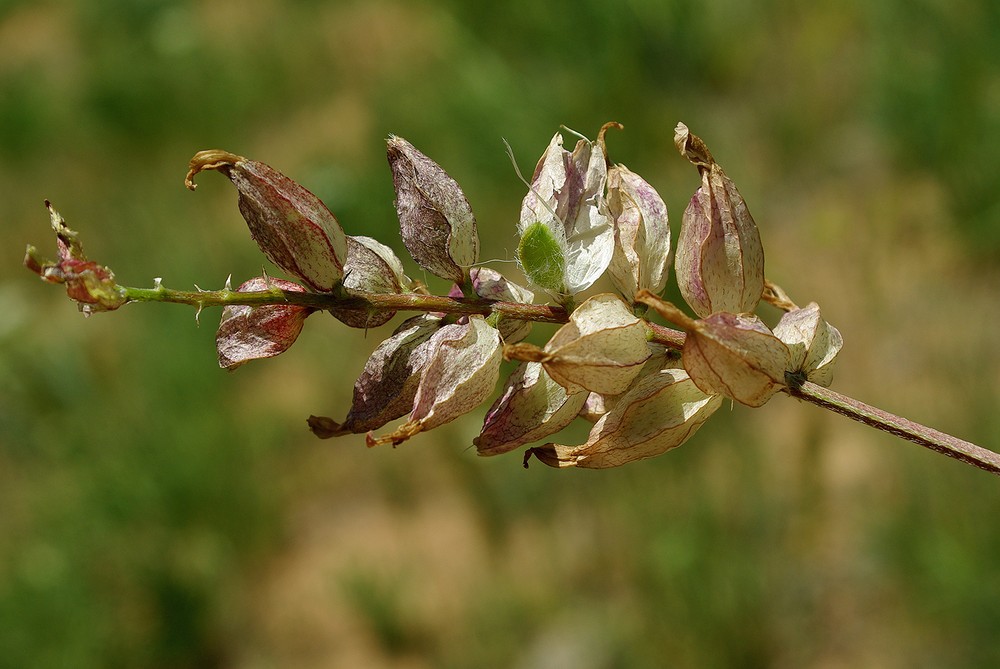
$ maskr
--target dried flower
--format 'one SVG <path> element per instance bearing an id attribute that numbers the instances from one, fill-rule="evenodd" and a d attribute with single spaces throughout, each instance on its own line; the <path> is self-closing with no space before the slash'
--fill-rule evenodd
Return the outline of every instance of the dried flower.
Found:
<path id="1" fill-rule="evenodd" d="M 621 165 L 616 165 L 608 171 L 608 198 L 609 210 L 614 220 L 615 238 L 614 253 L 608 270 L 613 283 L 624 299 L 631 303 L 639 290 L 647 290 L 655 294 L 661 293 L 666 285 L 670 263 L 670 233 L 666 206 L 656 191 L 645 180 Z"/>
<path id="2" fill-rule="evenodd" d="M 832 383 L 834 363 L 843 343 L 841 333 L 821 317 L 819 306 L 815 303 L 811 303 L 805 307 L 790 311 L 784 314 L 774 329 L 774 335 L 786 345 L 790 352 L 789 372 L 803 375 L 806 380 L 827 387 Z"/>
<path id="3" fill-rule="evenodd" d="M 266 305 L 254 307 L 243 305 L 232 305 L 224 308 L 216 338 L 219 366 L 231 370 L 252 360 L 277 356 L 285 351 L 295 342 L 303 327 L 306 318 L 316 310 L 308 307 L 289 305 Z M 292 282 L 266 277 L 256 277 L 245 282 L 237 288 L 237 292 L 261 291 L 275 288 L 286 291 L 305 292 L 303 287 Z"/>
<path id="4" fill-rule="evenodd" d="M 344 276 L 343 285 L 348 296 L 357 292 L 387 294 L 400 294 L 409 281 L 405 275 L 401 262 L 390 248 L 372 238 L 363 236 L 349 236 L 347 260 L 344 266 Z M 391 320 L 396 312 L 385 310 L 356 310 L 335 308 L 330 311 L 337 318 L 349 326 L 357 328 L 369 328 L 381 326 Z"/>

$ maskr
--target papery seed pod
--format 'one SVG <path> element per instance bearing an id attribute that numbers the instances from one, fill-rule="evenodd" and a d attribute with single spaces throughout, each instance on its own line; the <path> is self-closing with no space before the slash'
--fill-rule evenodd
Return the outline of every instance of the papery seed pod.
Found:
<path id="1" fill-rule="evenodd" d="M 675 143 L 680 153 L 698 168 L 703 183 L 693 196 L 683 216 L 676 252 L 675 269 L 681 294 L 694 311 L 703 318 L 720 311 L 735 313 L 752 312 L 758 303 L 764 288 L 764 256 L 758 230 L 741 195 L 713 158 L 702 140 L 693 134 L 681 122 L 675 130 Z"/>
<path id="2" fill-rule="evenodd" d="M 639 373 L 623 393 L 612 395 L 601 395 L 597 393 L 590 393 L 580 412 L 580 417 L 591 422 L 595 422 L 614 407 L 620 400 L 624 396 L 647 376 L 652 375 L 669 368 L 678 369 L 682 368 L 679 351 L 669 349 L 662 345 L 652 343 L 648 344 L 650 356 L 643 365 Z"/>
<path id="3" fill-rule="evenodd" d="M 419 433 L 451 421 L 469 412 L 483 402 L 493 391 L 497 383 L 502 356 L 499 333 L 480 316 L 474 315 L 464 322 L 443 326 L 431 339 L 432 356 L 424 369 L 408 421 L 393 432 L 376 438 L 368 434 L 368 446 L 389 443 L 396 445 Z"/>
<path id="4" fill-rule="evenodd" d="M 295 342 L 303 327 L 305 320 L 316 309 L 293 305 L 265 305 L 254 307 L 243 305 L 231 305 L 224 308 L 216 338 L 218 361 L 221 368 L 232 370 L 252 360 L 277 356 L 285 351 Z M 263 291 L 275 288 L 286 291 L 305 292 L 303 287 L 293 282 L 266 277 L 256 277 L 245 282 L 237 288 L 235 292 L 246 292 Z"/>
<path id="5" fill-rule="evenodd" d="M 625 300 L 631 304 L 638 290 L 647 290 L 655 294 L 661 293 L 666 285 L 670 263 L 670 233 L 666 206 L 656 191 L 646 181 L 623 166 L 617 164 L 608 171 L 608 202 L 615 229 L 615 247 L 609 270 L 613 284 Z"/>
<path id="6" fill-rule="evenodd" d="M 478 260 L 479 242 L 475 218 L 462 189 L 438 164 L 420 152 L 404 139 L 391 135 L 387 141 L 387 155 L 393 178 L 396 194 L 395 204 L 400 222 L 402 239 L 410 254 L 419 265 L 433 274 L 464 285 L 468 269 Z"/>
<path id="7" fill-rule="evenodd" d="M 479 455 L 486 456 L 501 454 L 544 438 L 558 431 L 570 423 L 580 411 L 588 395 L 585 391 L 569 393 L 546 373 L 541 363 L 528 362 L 520 364 L 507 380 L 502 395 L 487 412 L 481 434 L 474 440 Z"/>
<path id="8" fill-rule="evenodd" d="M 788 347 L 791 355 L 788 371 L 805 374 L 805 379 L 827 388 L 832 383 L 834 363 L 843 343 L 841 333 L 822 318 L 819 307 L 816 303 L 811 303 L 805 307 L 790 311 L 784 314 L 774 329 L 774 335 Z"/>
<path id="9" fill-rule="evenodd" d="M 363 433 L 380 428 L 390 421 L 405 415 L 411 411 L 423 371 L 433 352 L 430 339 L 441 328 L 441 317 L 423 314 L 403 322 L 389 338 L 382 342 L 370 356 L 355 384 L 352 406 L 343 423 L 337 423 L 328 418 L 311 416 L 310 426 L 317 435 L 324 438 L 354 433 Z"/>
<path id="10" fill-rule="evenodd" d="M 614 248 L 614 235 L 604 194 L 607 178 L 607 168 L 602 148 L 598 143 L 580 139 L 572 153 L 563 149 L 563 137 L 556 132 L 537 165 L 528 192 L 522 203 L 518 227 L 521 238 L 517 257 L 530 281 L 552 292 L 571 296 L 591 286 L 609 266 Z"/>
<path id="11" fill-rule="evenodd" d="M 535 298 L 533 292 L 509 280 L 498 272 L 492 269 L 484 267 L 475 267 L 470 270 L 470 278 L 475 294 L 484 299 L 526 304 L 531 304 Z M 522 340 L 529 334 L 532 327 L 531 321 L 518 320 L 503 314 L 497 314 L 496 325 L 504 342 L 509 343 L 515 343 Z"/>
<path id="12" fill-rule="evenodd" d="M 527 343 L 505 347 L 505 354 L 508 358 L 541 362 L 550 376 L 571 393 L 583 389 L 604 394 L 616 394 L 624 391 L 638 374 L 651 354 L 647 341 L 647 328 L 618 297 L 609 293 L 593 296 L 578 307 L 570 316 L 569 321 L 556 332 L 542 350 Z"/>
<path id="13" fill-rule="evenodd" d="M 401 262 L 390 248 L 370 237 L 359 236 L 355 237 L 349 236 L 347 260 L 345 264 L 343 285 L 348 295 L 355 292 L 361 292 L 383 294 L 399 294 L 409 282 L 404 273 Z M 392 319 L 396 312 L 392 311 L 364 311 L 335 308 L 329 311 L 339 320 L 352 327 L 366 329 L 380 326 Z"/>
<path id="14" fill-rule="evenodd" d="M 341 283 L 347 255 L 347 241 L 339 222 L 317 196 L 268 165 L 221 150 L 200 151 L 191 159 L 185 183 L 189 189 L 195 190 L 194 176 L 203 170 L 216 170 L 227 176 L 237 188 L 239 208 L 255 241 L 271 262 L 303 282 L 308 289 L 317 292 L 330 292 Z"/>
<path id="15" fill-rule="evenodd" d="M 595 423 L 585 444 L 574 446 L 555 444 L 529 449 L 525 461 L 532 454 L 548 466 L 563 467 L 611 468 L 633 461 L 659 455 L 680 445 L 690 438 L 720 405 L 723 397 L 716 395 L 708 395 L 701 391 L 683 369 L 671 368 L 643 377 L 606 413 Z"/>
<path id="16" fill-rule="evenodd" d="M 640 293 L 636 301 L 650 306 L 665 318 L 682 327 L 687 332 L 682 354 L 683 366 L 700 389 L 708 394 L 720 394 L 752 407 L 762 406 L 774 394 L 785 387 L 785 372 L 789 367 L 790 353 L 787 346 L 774 336 L 762 321 L 754 315 L 720 312 L 701 320 L 691 319 L 674 305 L 664 301 L 649 293 Z"/>

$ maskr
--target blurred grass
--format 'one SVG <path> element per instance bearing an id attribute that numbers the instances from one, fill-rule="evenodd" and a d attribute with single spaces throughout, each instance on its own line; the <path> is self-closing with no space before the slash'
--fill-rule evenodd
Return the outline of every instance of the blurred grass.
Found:
<path id="1" fill-rule="evenodd" d="M 196 328 L 186 308 L 146 305 L 84 320 L 55 288 L 42 285 L 18 266 L 25 242 L 51 248 L 42 199 L 52 199 L 95 259 L 109 264 L 126 284 L 216 287 L 257 274 L 263 260 L 246 233 L 227 182 L 206 177 L 194 196 L 180 186 L 187 160 L 199 148 L 221 147 L 269 162 L 320 194 L 350 233 L 377 236 L 401 252 L 381 139 L 396 132 L 439 161 L 463 185 L 477 213 L 486 257 L 511 258 L 516 206 L 523 192 L 502 152 L 505 136 L 528 169 L 560 123 L 592 135 L 609 118 L 627 127 L 609 137 L 610 153 L 659 187 L 676 225 L 697 179 L 672 150 L 672 125 L 682 119 L 706 140 L 740 186 L 763 231 L 771 276 L 802 302 L 816 299 L 847 339 L 836 389 L 996 449 L 1000 447 L 998 330 L 1000 146 L 1000 8 L 993 2 L 674 2 L 522 1 L 482 6 L 463 2 L 67 1 L 0 3 L 0 237 L 0 667 L 322 667 L 997 666 L 1000 607 L 998 496 L 994 478 L 780 397 L 760 411 L 721 411 L 690 444 L 666 457 L 603 473 L 521 469 L 518 456 L 479 461 L 468 448 L 483 412 L 396 449 L 366 451 L 359 440 L 320 443 L 304 432 L 304 416 L 345 411 L 363 358 L 389 329 L 366 334 L 315 318 L 291 352 L 228 375 L 215 368 L 212 312 Z"/>

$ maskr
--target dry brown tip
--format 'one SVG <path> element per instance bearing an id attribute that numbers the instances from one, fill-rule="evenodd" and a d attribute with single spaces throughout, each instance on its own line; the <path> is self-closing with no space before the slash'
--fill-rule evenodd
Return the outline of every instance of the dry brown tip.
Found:
<path id="1" fill-rule="evenodd" d="M 246 158 L 223 150 L 212 149 L 197 152 L 189 162 L 189 168 L 185 178 L 185 186 L 190 190 L 194 191 L 197 187 L 193 180 L 195 175 L 204 170 L 223 170 L 247 159 Z"/>

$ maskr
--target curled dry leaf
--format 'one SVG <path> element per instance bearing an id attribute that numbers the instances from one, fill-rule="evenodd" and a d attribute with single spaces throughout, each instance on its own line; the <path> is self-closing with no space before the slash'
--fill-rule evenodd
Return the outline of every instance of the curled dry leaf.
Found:
<path id="1" fill-rule="evenodd" d="M 363 236 L 349 236 L 347 260 L 345 264 L 343 285 L 348 295 L 359 292 L 383 294 L 399 294 L 408 283 L 400 260 L 389 247 L 372 238 Z M 380 326 L 392 319 L 396 312 L 392 311 L 376 311 L 341 309 L 334 308 L 330 312 L 339 320 L 352 327 L 365 329 Z"/>
<path id="2" fill-rule="evenodd" d="M 195 189 L 194 176 L 203 170 L 216 170 L 227 176 L 238 190 L 238 205 L 255 241 L 271 262 L 303 282 L 309 290 L 328 293 L 340 284 L 348 252 L 346 237 L 337 219 L 317 196 L 268 165 L 217 149 L 198 152 L 191 160 L 185 183 L 191 190 Z"/>
<path id="3" fill-rule="evenodd" d="M 381 343 L 368 359 L 362 372 L 355 384 L 352 406 L 343 423 L 337 423 L 329 418 L 313 416 L 310 420 L 310 426 L 317 435 L 324 438 L 354 433 L 363 433 L 380 428 L 390 421 L 406 415 L 412 408 L 421 377 L 433 351 L 431 339 L 441 326 L 441 317 L 424 314 L 403 322 L 390 337 Z"/>
<path id="4" fill-rule="evenodd" d="M 313 312 L 313 308 L 291 305 L 266 305 L 254 307 L 243 305 L 232 305 L 224 308 L 216 338 L 218 361 L 221 368 L 232 370 L 249 361 L 276 356 L 284 352 L 295 342 L 303 327 L 306 318 Z M 274 288 L 287 291 L 306 292 L 303 287 L 293 282 L 265 277 L 256 277 L 245 282 L 237 288 L 237 292 L 251 292 L 268 290 Z"/>
<path id="5" fill-rule="evenodd" d="M 418 433 L 432 429 L 467 413 L 484 401 L 496 386 L 502 359 L 499 333 L 480 316 L 472 316 L 467 321 L 444 326 L 432 337 L 429 346 L 432 352 L 421 376 L 409 420 L 393 432 L 376 438 L 369 434 L 368 441 L 369 446 L 387 443 L 399 444 Z"/>
<path id="6" fill-rule="evenodd" d="M 501 454 L 544 438 L 558 431 L 570 423 L 580 411 L 589 393 L 583 391 L 569 393 L 546 373 L 540 362 L 526 362 L 520 364 L 507 380 L 502 394 L 486 415 L 482 432 L 474 441 L 479 455 L 485 456 Z"/>
<path id="7" fill-rule="evenodd" d="M 790 352 L 789 372 L 805 374 L 805 379 L 827 388 L 832 383 L 834 363 L 843 343 L 841 332 L 821 318 L 820 307 L 814 302 L 803 308 L 789 311 L 783 315 L 774 330 L 774 335 L 786 345 Z"/>
<path id="8" fill-rule="evenodd" d="M 647 290 L 656 294 L 662 292 L 666 285 L 670 263 L 670 233 L 666 206 L 656 191 L 643 179 L 623 166 L 617 164 L 608 171 L 608 198 L 609 210 L 614 221 L 615 245 L 609 271 L 613 284 L 626 301 L 631 302 L 639 290 Z"/>
<path id="9" fill-rule="evenodd" d="M 607 169 L 603 149 L 600 144 L 581 139 L 571 153 L 563 148 L 563 136 L 557 132 L 538 162 L 529 189 L 522 203 L 518 227 L 521 238 L 518 251 L 518 260 L 531 282 L 554 293 L 573 295 L 591 286 L 609 266 L 614 249 L 614 234 L 604 194 L 607 178 Z"/>
<path id="10" fill-rule="evenodd" d="M 702 185 L 695 193 L 683 215 L 676 253 L 676 274 L 680 291 L 685 300 L 699 316 L 706 317 L 716 312 L 744 313 L 753 311 L 760 299 L 764 288 L 764 256 L 758 230 L 742 197 L 733 183 L 714 160 L 703 141 L 691 133 L 681 122 L 675 130 L 675 143 L 678 149 L 700 172 Z"/>
<path id="11" fill-rule="evenodd" d="M 722 397 L 703 393 L 683 369 L 669 368 L 643 377 L 606 413 L 595 423 L 585 444 L 574 446 L 555 444 L 529 449 L 525 461 L 532 454 L 549 466 L 562 467 L 611 468 L 636 460 L 656 456 L 680 445 L 690 438 L 720 405 Z"/>
<path id="12" fill-rule="evenodd" d="M 406 140 L 392 135 L 387 141 L 387 157 L 392 172 L 396 195 L 395 204 L 400 222 L 402 239 L 410 254 L 419 265 L 433 274 L 464 285 L 468 268 L 478 261 L 479 243 L 476 222 L 470 205 L 459 185 L 435 162 L 420 152 Z"/>

